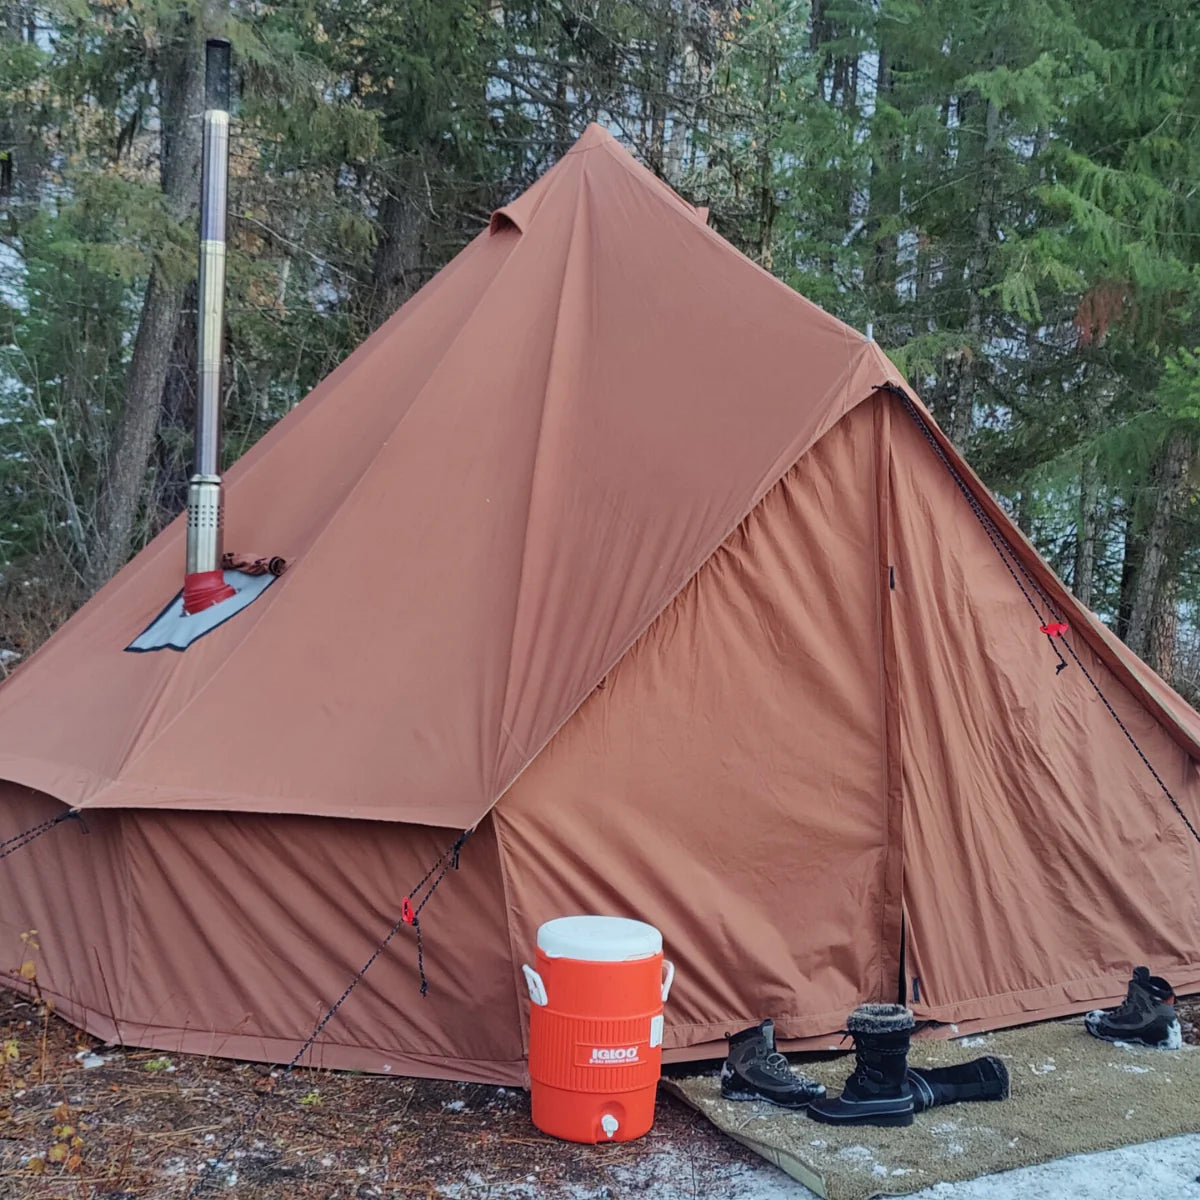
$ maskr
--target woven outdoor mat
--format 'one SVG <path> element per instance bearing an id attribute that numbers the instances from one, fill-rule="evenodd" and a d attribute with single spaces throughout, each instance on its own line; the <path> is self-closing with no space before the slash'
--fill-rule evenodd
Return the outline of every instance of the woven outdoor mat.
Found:
<path id="1" fill-rule="evenodd" d="M 944 1066 L 989 1054 L 1002 1058 L 1011 1074 L 1012 1094 L 1009 1100 L 938 1107 L 917 1116 L 912 1127 L 836 1129 L 761 1102 L 723 1102 L 717 1075 L 663 1081 L 663 1086 L 705 1115 L 715 1126 L 829 1200 L 860 1200 L 879 1195 L 902 1195 L 942 1181 L 957 1181 L 1073 1155 L 1200 1131 L 1200 1047 L 1167 1052 L 1102 1042 L 1085 1034 L 1081 1017 L 952 1041 L 915 1042 L 909 1061 L 918 1066 Z M 853 1060 L 844 1058 L 802 1066 L 836 1095 Z"/>

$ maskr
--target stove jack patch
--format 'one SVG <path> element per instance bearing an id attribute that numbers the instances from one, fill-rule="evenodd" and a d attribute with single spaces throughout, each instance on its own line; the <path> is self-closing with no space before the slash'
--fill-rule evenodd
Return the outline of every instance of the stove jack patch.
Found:
<path id="1" fill-rule="evenodd" d="M 183 651 L 194 642 L 242 611 L 267 590 L 279 578 L 274 574 L 249 575 L 236 571 L 224 571 L 224 580 L 233 590 L 233 595 L 193 614 L 185 614 L 183 608 L 183 594 L 182 589 L 147 628 L 125 648 L 129 652 L 143 652 L 165 649 Z"/>

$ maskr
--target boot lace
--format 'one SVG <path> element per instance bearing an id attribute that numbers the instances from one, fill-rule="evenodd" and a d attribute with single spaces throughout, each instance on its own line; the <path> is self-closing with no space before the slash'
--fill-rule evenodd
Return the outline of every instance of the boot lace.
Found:
<path id="1" fill-rule="evenodd" d="M 787 1058 L 780 1052 L 771 1052 L 761 1058 L 760 1062 L 764 1070 L 775 1078 L 783 1080 L 793 1076 Z"/>
<path id="2" fill-rule="evenodd" d="M 1133 988 L 1131 984 L 1125 999 L 1117 1008 L 1107 1011 L 1106 1016 L 1111 1019 L 1114 1018 L 1132 1016 L 1138 1007 L 1138 1002 Z"/>
<path id="3" fill-rule="evenodd" d="M 869 1083 L 879 1078 L 880 1074 L 878 1070 L 869 1066 L 861 1053 L 856 1053 L 855 1070 L 853 1073 L 853 1077 L 863 1083 Z"/>

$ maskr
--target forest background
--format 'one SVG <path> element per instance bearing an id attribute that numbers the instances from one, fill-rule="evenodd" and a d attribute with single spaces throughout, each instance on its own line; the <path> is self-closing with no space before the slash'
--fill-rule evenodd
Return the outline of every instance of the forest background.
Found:
<path id="1" fill-rule="evenodd" d="M 5 0 L 0 12 L 0 675 L 13 667 L 185 505 L 195 399 L 196 227 L 204 38 L 233 39 L 238 93 L 233 131 L 225 374 L 226 460 L 235 459 L 485 226 L 488 215 L 555 162 L 590 121 L 598 121 L 690 201 L 710 207 L 712 226 L 763 267 L 883 345 L 1012 514 L 1078 596 L 1194 703 L 1200 693 L 1200 6 L 1185 0 L 334 0 Z"/>

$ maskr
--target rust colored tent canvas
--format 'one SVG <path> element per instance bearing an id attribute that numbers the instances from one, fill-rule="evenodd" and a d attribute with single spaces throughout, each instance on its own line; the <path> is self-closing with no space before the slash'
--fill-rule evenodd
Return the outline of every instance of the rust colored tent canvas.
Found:
<path id="1" fill-rule="evenodd" d="M 678 969 L 665 1038 L 669 1057 L 710 1055 L 725 1032 L 770 1015 L 794 1045 L 825 1045 L 855 1004 L 907 994 L 921 1018 L 982 1029 L 1080 1009 L 1119 997 L 1131 963 L 1149 962 L 1182 990 L 1200 986 L 1199 718 L 1071 598 L 960 458 L 878 348 L 744 259 L 596 127 L 510 207 L 234 467 L 229 476 L 227 545 L 284 554 L 292 566 L 245 608 L 182 650 L 127 651 L 180 587 L 183 525 L 169 527 L 0 689 L 0 840 L 75 807 L 87 823 L 64 822 L 0 863 L 0 965 L 19 986 L 23 930 L 38 929 L 37 982 L 67 1017 L 102 1037 L 161 1048 L 286 1062 L 344 988 L 463 830 L 474 831 L 419 916 L 429 994 L 417 990 L 415 928 L 404 924 L 305 1059 L 330 1066 L 511 1083 L 523 1080 L 527 1007 L 520 972 L 542 920 L 576 911 L 634 915 L 659 926 Z"/>

